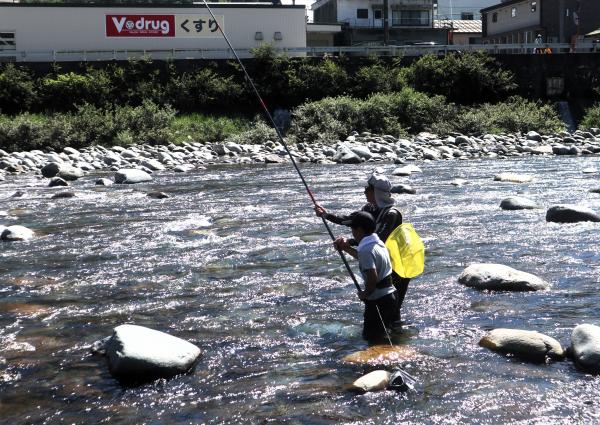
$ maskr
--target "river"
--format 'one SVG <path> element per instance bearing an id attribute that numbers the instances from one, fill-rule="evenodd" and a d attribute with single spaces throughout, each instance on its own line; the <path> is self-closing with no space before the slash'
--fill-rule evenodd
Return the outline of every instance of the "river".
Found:
<path id="1" fill-rule="evenodd" d="M 545 223 L 546 207 L 560 203 L 582 204 L 600 212 L 600 195 L 587 192 L 600 184 L 599 176 L 581 173 L 586 166 L 600 168 L 599 157 L 530 157 L 519 159 L 419 163 L 424 172 L 407 178 L 393 177 L 393 183 L 409 183 L 419 190 L 417 195 L 395 195 L 400 207 L 427 243 L 426 273 L 412 281 L 403 307 L 404 333 L 396 340 L 415 349 L 420 355 L 402 364 L 419 382 L 414 392 L 402 393 L 387 391 L 356 396 L 345 388 L 369 369 L 340 363 L 343 356 L 367 347 L 361 336 L 362 307 L 321 222 L 314 216 L 307 196 L 291 166 L 213 166 L 202 172 L 155 174 L 152 185 L 95 187 L 93 175 L 72 184 L 79 197 L 53 200 L 46 181 L 30 175 L 11 177 L 0 184 L 0 224 L 23 224 L 39 234 L 29 242 L 0 243 L 0 424 L 58 423 L 164 424 L 275 423 L 301 424 L 490 423 L 591 423 L 600 421 L 600 379 L 578 371 L 570 361 L 533 364 L 497 354 L 476 345 L 486 331 L 499 327 L 538 330 L 568 345 L 573 327 L 584 322 L 600 325 L 600 227 L 598 223 L 560 224 Z M 197 344 L 204 353 L 194 373 L 133 388 L 123 387 L 109 375 L 104 359 L 89 354 L 89 344 L 110 334 L 114 325 L 132 323 L 167 332 Z M 363 186 L 372 165 L 301 165 L 308 182 L 323 205 L 332 211 L 350 212 L 364 203 Z M 460 285 L 456 278 L 470 262 L 502 263 L 534 274 L 552 283 L 549 291 L 525 293 L 480 292 Z M 544 205 L 540 210 L 504 211 L 498 207 L 502 198 L 519 193 Z M 494 174 L 505 171 L 532 174 L 536 181 L 522 185 L 492 181 Z M 171 198 L 157 201 L 144 195 L 150 188 L 168 193 Z M 470 181 L 462 188 L 448 184 L 456 177 Z M 26 192 L 22 198 L 7 198 L 18 189 Z M 333 225 L 334 232 L 348 233 L 345 228 Z M 384 163 L 387 173 L 395 167 Z"/>

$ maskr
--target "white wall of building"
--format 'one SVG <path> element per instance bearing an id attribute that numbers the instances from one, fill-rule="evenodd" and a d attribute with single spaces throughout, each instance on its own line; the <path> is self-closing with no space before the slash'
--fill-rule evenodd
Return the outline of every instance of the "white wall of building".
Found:
<path id="1" fill-rule="evenodd" d="M 374 9 L 378 9 L 383 11 L 383 0 L 337 0 L 337 16 L 338 22 L 347 22 L 353 26 L 376 27 L 383 27 L 383 19 L 375 19 L 374 13 Z M 398 5 L 402 5 L 404 9 L 425 10 L 429 10 L 429 23 L 432 21 L 431 11 L 433 0 L 389 0 L 388 16 L 390 28 L 393 24 L 393 9 Z M 368 18 L 360 20 L 357 16 L 357 9 L 368 9 Z"/>
<path id="2" fill-rule="evenodd" d="M 540 10 L 540 2 L 538 0 L 536 10 L 532 12 L 531 1 L 525 1 L 515 4 L 511 4 L 487 13 L 487 37 L 511 31 L 517 29 L 526 28 L 539 25 L 541 19 Z M 494 22 L 494 13 L 497 14 L 496 22 Z"/>
<path id="3" fill-rule="evenodd" d="M 206 14 L 207 10 L 203 7 L 170 8 L 148 7 L 73 7 L 59 6 L 43 7 L 21 6 L 5 6 L 0 4 L 0 31 L 16 31 L 16 51 L 89 50 L 105 50 L 196 49 L 227 49 L 226 43 L 220 35 L 213 38 L 186 38 L 132 37 L 114 38 L 106 36 L 105 23 L 105 15 L 187 15 Z M 211 7 L 216 15 L 224 15 L 224 30 L 235 48 L 246 49 L 258 46 L 262 42 L 255 40 L 255 32 L 263 32 L 263 42 L 269 42 L 280 48 L 306 47 L 306 18 L 304 6 L 289 7 L 254 6 L 232 5 L 222 6 L 214 3 Z M 275 40 L 273 35 L 277 32 L 281 33 L 281 40 Z"/>

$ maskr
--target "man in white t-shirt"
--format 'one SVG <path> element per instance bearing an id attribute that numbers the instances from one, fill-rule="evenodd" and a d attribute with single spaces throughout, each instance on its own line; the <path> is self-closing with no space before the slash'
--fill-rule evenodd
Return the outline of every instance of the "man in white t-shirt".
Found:
<path id="1" fill-rule="evenodd" d="M 334 241 L 334 245 L 358 259 L 359 267 L 365 283 L 365 289 L 358 292 L 359 298 L 365 302 L 363 337 L 369 341 L 377 341 L 385 337 L 385 330 L 381 322 L 388 328 L 396 327 L 400 318 L 396 292 L 392 280 L 392 267 L 388 251 L 384 244 L 374 232 L 376 227 L 375 220 L 370 213 L 362 211 L 353 215 L 350 224 L 353 237 L 358 244 L 357 248 L 350 246 L 346 238 L 340 237 Z"/>

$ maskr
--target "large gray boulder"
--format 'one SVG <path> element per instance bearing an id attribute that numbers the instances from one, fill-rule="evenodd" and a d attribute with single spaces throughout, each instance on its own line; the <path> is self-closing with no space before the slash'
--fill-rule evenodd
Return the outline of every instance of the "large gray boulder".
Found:
<path id="1" fill-rule="evenodd" d="M 390 189 L 391 193 L 400 194 L 415 194 L 418 192 L 412 186 L 405 184 L 397 184 L 399 185 L 395 185 Z"/>
<path id="2" fill-rule="evenodd" d="M 69 186 L 68 182 L 63 179 L 60 177 L 52 177 L 48 185 L 48 187 L 60 187 Z"/>
<path id="3" fill-rule="evenodd" d="M 591 209 L 586 207 L 571 205 L 557 205 L 549 208 L 546 215 L 546 221 L 550 222 L 565 223 L 572 223 L 585 221 L 600 222 L 600 215 Z"/>
<path id="4" fill-rule="evenodd" d="M 365 160 L 369 160 L 373 158 L 373 154 L 367 146 L 362 146 L 358 145 L 356 146 L 350 146 L 350 150 L 355 154 L 361 158 Z"/>
<path id="5" fill-rule="evenodd" d="M 543 280 L 531 274 L 500 264 L 481 263 L 477 263 L 469 266 L 462 272 L 458 279 L 459 283 L 478 289 L 485 290 L 516 291 L 527 291 L 542 290 L 548 288 L 549 284 Z"/>
<path id="6" fill-rule="evenodd" d="M 390 382 L 391 373 L 385 370 L 376 370 L 369 373 L 354 381 L 350 389 L 357 392 L 363 393 L 372 391 L 376 391 L 386 389 Z"/>
<path id="7" fill-rule="evenodd" d="M 506 210 L 513 210 L 532 209 L 539 208 L 536 202 L 527 198 L 523 197 L 513 196 L 514 197 L 509 197 L 502 200 L 500 204 L 500 208 Z"/>
<path id="8" fill-rule="evenodd" d="M 59 172 L 60 170 L 60 164 L 59 164 L 55 162 L 50 162 L 41 168 L 41 172 L 44 177 L 49 178 L 55 177 Z"/>
<path id="9" fill-rule="evenodd" d="M 116 377 L 121 379 L 144 380 L 150 380 L 160 377 L 168 377 L 189 372 L 195 365 L 201 354 L 201 350 L 196 346 L 184 340 L 156 330 L 140 326 L 126 324 L 115 327 L 113 334 L 106 344 L 105 348 L 110 372 Z"/>
<path id="10" fill-rule="evenodd" d="M 357 164 L 362 162 L 362 159 L 357 155 L 346 145 L 342 144 L 338 148 L 335 155 L 334 154 L 333 160 L 339 163 L 350 164 Z"/>
<path id="11" fill-rule="evenodd" d="M 115 173 L 114 178 L 115 183 L 120 184 L 133 184 L 152 181 L 152 177 L 147 173 L 141 170 L 135 169 L 120 169 Z"/>
<path id="12" fill-rule="evenodd" d="M 147 159 L 140 162 L 140 165 L 145 167 L 153 171 L 161 171 L 165 170 L 165 168 L 163 164 L 159 161 L 155 159 L 149 158 L 151 159 Z"/>
<path id="13" fill-rule="evenodd" d="M 65 180 L 69 181 L 73 181 L 78 179 L 84 176 L 84 171 L 79 168 L 75 167 L 65 164 L 61 164 L 57 176 Z"/>
<path id="14" fill-rule="evenodd" d="M 530 359 L 536 361 L 544 361 L 548 358 L 557 360 L 565 358 L 565 351 L 559 342 L 554 339 L 539 332 L 514 329 L 499 328 L 491 331 L 482 338 L 479 342 L 480 346 L 499 352 L 512 354 L 519 357 Z"/>
<path id="15" fill-rule="evenodd" d="M 34 237 L 34 232 L 30 229 L 26 227 L 19 225 L 12 225 L 14 226 L 9 226 L 5 228 L 0 235 L 0 240 L 7 241 L 25 241 L 30 239 Z"/>
<path id="16" fill-rule="evenodd" d="M 593 373 L 600 373 L 600 327 L 589 324 L 577 325 L 573 331 L 571 337 L 571 351 L 574 361 L 580 368 Z"/>

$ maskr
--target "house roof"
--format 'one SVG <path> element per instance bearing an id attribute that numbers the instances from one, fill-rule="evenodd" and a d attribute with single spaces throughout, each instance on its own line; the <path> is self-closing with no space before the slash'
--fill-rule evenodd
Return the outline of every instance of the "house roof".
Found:
<path id="1" fill-rule="evenodd" d="M 499 9 L 510 5 L 520 3 L 525 1 L 523 0 L 506 0 L 501 3 L 487 7 L 480 10 L 481 13 L 483 13 L 491 11 L 495 9 Z"/>
<path id="2" fill-rule="evenodd" d="M 453 33 L 482 33 L 482 20 L 434 20 L 434 28 L 453 28 Z"/>

